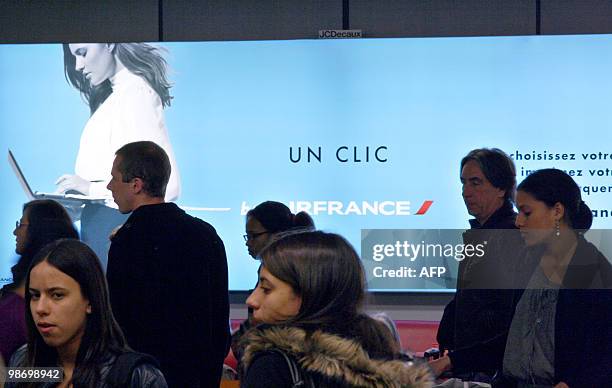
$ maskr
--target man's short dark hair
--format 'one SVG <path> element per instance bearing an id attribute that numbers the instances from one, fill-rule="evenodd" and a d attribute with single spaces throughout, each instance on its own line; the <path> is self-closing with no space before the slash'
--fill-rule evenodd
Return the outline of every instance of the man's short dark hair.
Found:
<path id="1" fill-rule="evenodd" d="M 491 183 L 495 187 L 505 191 L 504 199 L 514 202 L 514 195 L 516 188 L 516 170 L 513 160 L 505 153 L 501 150 L 496 148 L 483 148 L 471 150 L 461 161 L 460 172 L 468 161 L 475 161 L 479 166 L 483 174 Z"/>
<path id="2" fill-rule="evenodd" d="M 140 178 L 143 182 L 143 191 L 152 197 L 164 198 L 171 171 L 171 165 L 167 154 L 162 148 L 153 142 L 149 141 L 140 141 L 126 144 L 116 151 L 116 156 L 120 158 L 118 168 L 122 175 L 123 182 L 128 182 L 135 178 Z"/>

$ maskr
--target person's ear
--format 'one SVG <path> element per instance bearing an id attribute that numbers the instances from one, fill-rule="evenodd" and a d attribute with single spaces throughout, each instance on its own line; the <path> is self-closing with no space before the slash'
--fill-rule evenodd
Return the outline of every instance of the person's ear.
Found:
<path id="1" fill-rule="evenodd" d="M 134 194 L 138 194 L 142 192 L 144 188 L 144 183 L 142 179 L 137 177 L 132 180 L 132 186 L 134 193 Z"/>
<path id="2" fill-rule="evenodd" d="M 496 187 L 497 193 L 498 194 L 496 194 L 498 198 L 504 199 L 506 195 L 506 190 L 501 189 L 497 188 Z"/>
<path id="3" fill-rule="evenodd" d="M 564 218 L 565 212 L 565 208 L 563 204 L 559 202 L 557 202 L 553 207 L 554 213 L 554 217 L 556 221 L 560 221 Z"/>

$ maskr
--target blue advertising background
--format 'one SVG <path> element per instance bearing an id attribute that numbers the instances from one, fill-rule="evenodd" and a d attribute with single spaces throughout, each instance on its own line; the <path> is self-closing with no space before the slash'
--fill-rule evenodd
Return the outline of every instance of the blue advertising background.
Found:
<path id="1" fill-rule="evenodd" d="M 318 228 L 343 234 L 359 249 L 361 229 L 468 228 L 459 179 L 459 161 L 471 148 L 498 147 L 515 157 L 519 182 L 527 169 L 551 167 L 584 171 L 576 180 L 582 186 L 612 187 L 612 173 L 605 175 L 612 163 L 609 157 L 583 160 L 581 153 L 611 153 L 612 125 L 612 36 L 587 36 L 454 38 L 178 43 L 161 43 L 171 69 L 173 105 L 165 110 L 166 122 L 181 173 L 182 189 L 179 206 L 226 208 L 230 211 L 189 211 L 214 225 L 227 246 L 231 290 L 245 290 L 255 286 L 257 263 L 248 256 L 242 235 L 244 231 L 243 205 L 253 206 L 265 200 L 292 201 L 329 201 L 354 202 L 410 201 L 410 215 L 344 215 L 312 214 Z M 0 149 L 13 151 L 34 190 L 51 192 L 59 175 L 73 172 L 81 132 L 89 116 L 89 109 L 64 78 L 62 46 L 58 45 L 0 45 Z M 26 197 L 7 162 L 0 163 L 2 220 L 0 229 L 0 285 L 10 277 L 10 267 L 15 259 L 12 231 Z M 608 190 L 582 196 L 593 210 L 612 210 Z M 574 153 L 576 160 L 534 161 L 516 157 L 533 153 Z M 335 157 L 338 147 L 356 148 L 358 161 L 341 162 Z M 371 151 L 384 145 L 386 162 L 364 161 L 366 146 Z M 610 228 L 612 220 L 598 212 L 593 228 Z M 306 148 L 321 149 L 321 161 L 305 161 Z M 296 164 L 290 160 L 290 147 L 302 147 L 302 160 Z M 434 202 L 424 215 L 414 215 L 426 199 Z M 590 177 L 589 169 L 602 170 L 603 176 Z"/>

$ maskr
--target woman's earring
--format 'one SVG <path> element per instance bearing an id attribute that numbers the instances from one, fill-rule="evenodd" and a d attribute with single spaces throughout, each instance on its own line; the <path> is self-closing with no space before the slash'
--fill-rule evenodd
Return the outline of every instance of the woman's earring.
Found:
<path id="1" fill-rule="evenodd" d="M 556 220 L 555 227 L 556 231 L 555 234 L 558 238 L 560 235 L 560 225 L 559 220 Z"/>

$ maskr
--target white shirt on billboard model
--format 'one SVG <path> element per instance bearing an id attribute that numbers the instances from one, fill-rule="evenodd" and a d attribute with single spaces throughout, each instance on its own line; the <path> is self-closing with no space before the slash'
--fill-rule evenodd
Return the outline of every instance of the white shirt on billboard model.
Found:
<path id="1" fill-rule="evenodd" d="M 81 136 L 80 144 L 75 167 L 75 173 L 85 179 L 91 182 L 89 195 L 93 197 L 108 197 L 107 205 L 115 206 L 110 192 L 106 187 L 111 178 L 110 172 L 116 151 L 125 144 L 137 141 L 152 141 L 162 147 L 168 155 L 171 165 L 171 175 L 166 189 L 165 200 L 170 201 L 177 199 L 180 194 L 180 176 L 165 123 L 163 108 L 160 97 L 149 85 L 146 80 L 132 73 L 127 69 L 123 69 L 110 78 L 113 91 L 88 120 Z"/>

